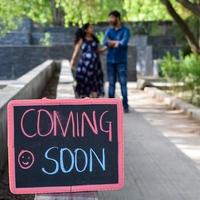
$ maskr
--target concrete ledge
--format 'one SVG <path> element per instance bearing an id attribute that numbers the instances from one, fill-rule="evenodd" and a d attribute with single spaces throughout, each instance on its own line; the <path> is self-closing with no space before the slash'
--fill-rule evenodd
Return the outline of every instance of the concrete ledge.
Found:
<path id="1" fill-rule="evenodd" d="M 60 72 L 59 80 L 57 88 L 57 98 L 61 99 L 64 98 L 75 98 L 75 96 L 73 86 L 74 81 L 73 78 L 71 70 L 69 65 L 69 61 L 67 60 L 62 60 L 60 64 L 61 69 Z"/>
<path id="2" fill-rule="evenodd" d="M 52 76 L 54 71 L 55 71 L 56 64 L 51 60 L 47 60 L 47 61 L 40 65 L 36 67 L 35 68 L 18 79 L 2 89 L 1 88 L 0 95 L 0 148 L 0 176 L 7 168 L 7 103 L 13 99 L 27 99 L 40 98 L 43 91 L 48 81 Z"/>
<path id="3" fill-rule="evenodd" d="M 165 92 L 153 87 L 145 87 L 144 91 L 148 94 L 153 98 L 158 99 L 156 100 L 162 101 L 171 108 L 174 109 L 180 109 L 182 110 L 194 119 L 200 121 L 200 108 L 197 107 L 191 104 L 185 102 L 181 100 L 167 94 Z"/>
<path id="4" fill-rule="evenodd" d="M 35 196 L 35 200 L 98 200 L 97 195 L 96 197 L 96 192 L 84 192 L 82 193 L 69 193 L 53 194 L 47 194 L 37 195 Z"/>

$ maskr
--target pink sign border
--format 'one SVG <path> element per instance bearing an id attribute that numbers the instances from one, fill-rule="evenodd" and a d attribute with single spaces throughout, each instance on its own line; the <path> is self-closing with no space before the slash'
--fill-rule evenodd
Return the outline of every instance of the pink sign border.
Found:
<path id="1" fill-rule="evenodd" d="M 28 194 L 47 193 L 51 193 L 74 192 L 95 191 L 112 190 L 118 190 L 123 188 L 124 184 L 124 141 L 123 118 L 123 109 L 121 100 L 116 98 L 111 99 L 107 98 L 91 99 L 93 98 L 77 99 L 52 99 L 42 98 L 44 99 L 24 100 L 14 100 L 10 101 L 7 107 L 8 135 L 8 147 L 9 177 L 10 189 L 12 193 L 17 194 Z M 87 185 L 72 186 L 44 187 L 20 188 L 16 188 L 15 171 L 15 160 L 14 137 L 14 106 L 49 105 L 86 105 L 90 104 L 113 104 L 117 105 L 117 110 L 118 110 L 117 114 L 118 126 L 118 183 L 114 184 L 109 184 Z"/>

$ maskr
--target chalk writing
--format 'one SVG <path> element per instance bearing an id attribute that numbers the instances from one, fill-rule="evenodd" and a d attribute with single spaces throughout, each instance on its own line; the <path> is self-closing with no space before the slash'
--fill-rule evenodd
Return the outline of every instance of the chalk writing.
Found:
<path id="1" fill-rule="evenodd" d="M 103 148 L 101 153 L 101 157 L 91 148 L 90 147 L 89 152 L 87 152 L 81 148 L 78 148 L 73 151 L 68 148 L 63 148 L 59 149 L 59 147 L 53 146 L 55 147 L 51 147 L 46 151 L 45 156 L 46 160 L 50 161 L 49 162 L 53 162 L 54 166 L 51 172 L 45 169 L 45 167 L 42 167 L 42 171 L 46 174 L 50 175 L 54 175 L 59 172 L 60 169 L 63 173 L 69 173 L 73 171 L 73 170 L 79 173 L 83 172 L 86 170 L 90 171 L 88 172 L 93 172 L 93 163 L 95 158 L 103 172 L 104 171 L 106 170 L 105 161 L 105 148 Z M 58 158 L 53 158 L 49 155 L 51 151 L 59 151 L 59 155 Z M 79 166 L 78 161 L 81 157 L 83 164 L 82 168 Z M 49 165 L 49 163 L 48 162 L 45 164 Z"/>
<path id="2" fill-rule="evenodd" d="M 89 126 L 94 135 L 98 135 L 99 131 L 99 130 L 105 133 L 108 133 L 108 138 L 111 143 L 112 141 L 112 121 L 105 121 L 103 126 L 104 116 L 110 111 L 105 111 L 100 114 L 99 121 L 97 121 L 97 118 L 96 111 L 92 111 L 92 119 L 90 119 L 90 117 L 87 112 L 82 112 L 82 113 L 70 111 L 69 113 L 64 113 L 66 114 L 61 116 L 59 112 L 55 110 L 52 113 L 47 110 L 43 109 L 35 110 L 37 109 L 27 109 L 23 114 L 20 121 L 21 129 L 21 130 L 25 137 L 32 138 L 39 136 L 42 137 L 47 137 L 50 135 L 57 136 L 60 131 L 62 136 L 66 138 L 69 134 L 70 135 L 74 137 L 85 137 L 85 124 L 87 123 Z M 24 126 L 25 121 L 27 117 L 32 117 L 35 124 L 35 131 L 31 132 L 25 129 Z M 48 129 L 45 133 L 43 132 L 42 134 L 41 128 L 43 125 L 41 122 L 42 114 L 45 119 L 45 120 L 49 121 Z M 69 128 L 70 122 L 72 127 L 70 134 L 69 132 Z M 61 124 L 61 118 L 63 122 L 65 119 L 65 126 L 62 122 Z"/>
<path id="3" fill-rule="evenodd" d="M 123 131 L 122 114 L 123 109 L 121 101 L 116 99 L 80 99 L 68 100 L 16 100 L 10 103 L 8 107 L 8 136 L 9 158 L 10 188 L 13 193 L 49 193 L 79 191 L 94 191 L 112 189 L 117 189 L 123 186 L 124 177 L 123 172 Z"/>

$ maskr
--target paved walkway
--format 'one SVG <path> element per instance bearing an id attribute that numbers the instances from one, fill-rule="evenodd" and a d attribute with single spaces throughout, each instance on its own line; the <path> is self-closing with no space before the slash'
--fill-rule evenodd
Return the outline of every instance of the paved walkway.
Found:
<path id="1" fill-rule="evenodd" d="M 147 200 L 200 200 L 200 172 L 198 168 L 200 163 L 200 124 L 190 119 L 180 111 L 174 111 L 168 110 L 166 106 L 148 97 L 144 92 L 135 90 L 133 85 L 129 84 L 129 96 L 131 108 L 131 112 L 125 115 L 125 122 L 124 126 L 125 130 L 125 168 L 126 184 L 123 190 L 116 192 L 98 192 L 98 199 L 108 199 Z"/>
<path id="2" fill-rule="evenodd" d="M 125 133 L 125 174 L 126 178 L 124 190 L 109 192 L 97 192 L 98 199 L 119 200 L 200 200 L 200 140 L 200 124 L 189 118 L 180 111 L 169 110 L 162 102 L 157 102 L 149 97 L 142 91 L 135 90 L 134 84 L 129 83 L 129 101 L 131 108 L 131 112 L 125 115 L 124 123 Z M 60 78 L 60 83 L 57 89 L 57 98 L 65 98 L 65 94 L 72 95 L 69 97 L 73 98 L 72 84 L 69 77 L 69 71 L 65 73 L 66 77 L 63 79 L 69 81 L 69 88 Z M 119 97 L 119 88 L 118 86 L 117 93 Z M 67 71 L 67 66 L 63 68 Z M 64 65 L 68 63 L 63 62 Z"/>
<path id="3" fill-rule="evenodd" d="M 200 200 L 200 124 L 189 118 L 179 110 L 174 111 L 169 109 L 161 102 L 157 102 L 149 97 L 142 91 L 134 90 L 134 84 L 129 83 L 129 101 L 131 108 L 131 112 L 125 115 L 124 123 L 125 133 L 125 175 L 126 177 L 124 189 L 119 191 L 99 192 L 98 191 L 97 198 L 92 197 L 89 199 L 116 200 Z M 69 77 L 69 70 L 68 70 L 64 79 L 68 81 L 68 83 L 64 82 L 60 79 L 58 88 L 57 89 L 57 98 L 66 98 L 66 93 L 68 98 L 73 98 L 74 96 L 72 88 L 72 83 Z M 60 198 L 55 198 L 55 196 L 42 195 L 36 197 L 37 200 L 45 199 L 85 199 L 84 197 L 78 198 L 60 196 Z M 64 62 L 63 65 L 68 64 Z M 119 94 L 119 88 L 117 93 Z"/>

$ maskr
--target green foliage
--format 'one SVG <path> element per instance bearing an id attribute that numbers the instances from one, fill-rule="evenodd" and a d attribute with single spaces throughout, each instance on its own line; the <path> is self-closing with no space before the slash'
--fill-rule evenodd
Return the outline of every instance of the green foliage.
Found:
<path id="1" fill-rule="evenodd" d="M 39 42 L 41 45 L 50 46 L 52 42 L 51 34 L 47 32 L 43 35 L 45 36 L 39 40 L 41 41 Z"/>
<path id="2" fill-rule="evenodd" d="M 166 10 L 159 0 L 114 0 L 116 1 L 108 0 L 33 0 L 29 1 L 25 0 L 0 0 L 0 24 L 2 24 L 0 32 L 6 32 L 13 29 L 17 28 L 17 24 L 16 21 L 20 21 L 23 17 L 28 17 L 34 21 L 43 24 L 52 23 L 53 19 L 55 16 L 55 8 L 59 8 L 63 10 L 65 23 L 66 26 L 79 24 L 78 25 L 88 22 L 96 23 L 102 21 L 107 21 L 108 14 L 111 10 L 115 9 L 119 10 L 122 14 L 123 19 L 126 21 L 139 21 L 166 20 L 171 19 Z M 177 10 L 178 8 L 184 16 L 186 12 L 180 7 L 181 6 L 176 5 Z M 175 3 L 175 0 L 171 0 Z"/>
<path id="3" fill-rule="evenodd" d="M 115 2 L 108 0 L 71 0 L 65 1 L 61 0 L 57 0 L 57 6 L 59 6 L 63 8 L 65 15 L 65 25 L 68 26 L 69 24 L 76 25 L 76 24 L 81 25 L 87 22 L 96 23 L 100 21 L 106 21 L 110 10 L 115 9 L 121 11 L 122 15 L 125 16 L 126 12 L 123 8 L 123 0 L 115 0 Z"/>
<path id="4" fill-rule="evenodd" d="M 99 40 L 100 44 L 104 43 L 103 42 L 104 36 L 104 32 L 100 31 L 102 32 L 97 32 L 96 35 Z"/>
<path id="5" fill-rule="evenodd" d="M 8 30 L 12 29 L 16 29 L 18 26 L 19 22 L 21 18 L 20 13 L 21 13 L 21 9 L 20 8 L 12 7 L 15 6 L 15 0 L 12 5 L 11 2 L 4 0 L 0 0 L 0 24 L 1 24 L 0 28 L 0 32 L 1 34 L 5 34 Z M 18 20 L 15 18 L 18 17 Z"/>
<path id="6" fill-rule="evenodd" d="M 200 56 L 195 54 L 191 54 L 187 56 L 186 56 L 184 60 L 185 76 L 184 75 L 185 85 L 186 89 L 193 91 L 193 94 L 191 98 L 191 102 L 194 97 L 195 96 L 200 95 Z"/>
<path id="7" fill-rule="evenodd" d="M 174 83 L 174 87 L 180 81 L 184 83 L 183 91 L 191 91 L 190 102 L 193 102 L 194 99 L 198 99 L 198 104 L 200 104 L 200 56 L 196 54 L 190 54 L 184 57 L 183 57 L 181 53 L 178 60 L 173 56 L 168 53 L 161 62 L 161 67 L 163 75 L 169 80 Z"/>
<path id="8" fill-rule="evenodd" d="M 33 0 L 29 1 L 25 0 L 0 0 L 0 23 L 1 25 L 0 30 L 0 34 L 3 34 L 11 30 L 15 29 L 19 26 L 21 21 L 24 17 L 28 17 L 34 21 L 40 23 L 44 24 L 45 23 L 51 22 L 52 18 L 52 9 L 50 5 L 50 1 L 48 0 Z"/>
<path id="9" fill-rule="evenodd" d="M 167 20 L 171 19 L 167 12 L 165 8 L 161 3 L 160 0 L 125 0 L 124 3 L 124 9 L 127 10 L 127 16 L 128 20 L 133 21 L 152 21 Z"/>
<path id="10" fill-rule="evenodd" d="M 163 75 L 169 80 L 176 83 L 177 82 L 181 81 L 183 76 L 183 67 L 182 62 L 183 60 L 180 52 L 180 57 L 179 61 L 175 56 L 172 55 L 168 52 L 166 56 L 163 59 L 160 64 L 161 66 L 161 70 Z"/>

